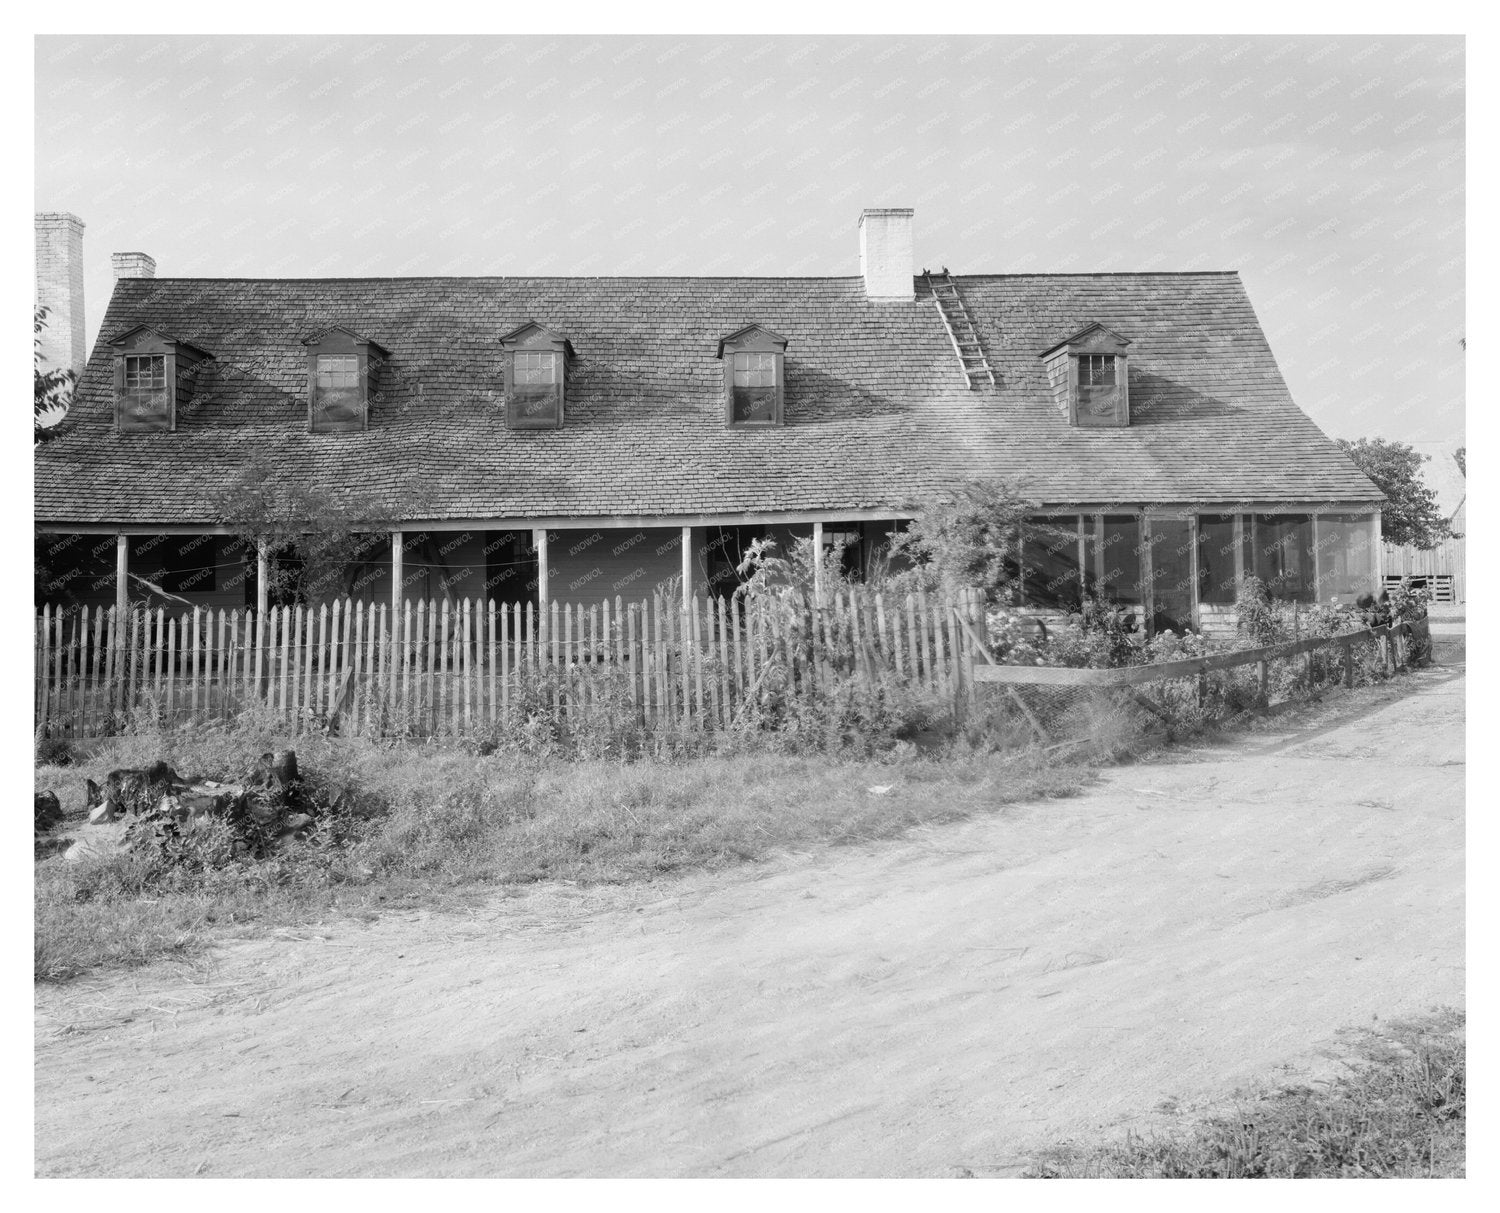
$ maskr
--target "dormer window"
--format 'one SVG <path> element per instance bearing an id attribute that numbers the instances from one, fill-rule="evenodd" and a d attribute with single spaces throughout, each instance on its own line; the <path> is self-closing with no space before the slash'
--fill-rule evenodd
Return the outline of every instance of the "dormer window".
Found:
<path id="1" fill-rule="evenodd" d="M 751 325 L 725 337 L 719 342 L 718 355 L 724 362 L 726 423 L 730 428 L 753 428 L 784 424 L 784 352 L 788 343 L 785 338 L 759 325 Z"/>
<path id="2" fill-rule="evenodd" d="M 342 326 L 335 326 L 318 332 L 302 341 L 308 350 L 308 390 L 309 430 L 314 433 L 354 432 L 367 429 L 371 385 L 379 366 L 388 356 L 387 352 L 368 338 Z"/>
<path id="3" fill-rule="evenodd" d="M 166 360 L 164 354 L 148 355 L 128 355 L 124 357 L 124 411 L 133 418 L 146 419 L 170 414 L 170 405 L 166 397 Z"/>
<path id="4" fill-rule="evenodd" d="M 499 338 L 506 355 L 506 427 L 514 429 L 555 429 L 563 427 L 568 358 L 572 350 L 566 338 L 536 322 L 529 322 Z"/>
<path id="5" fill-rule="evenodd" d="M 121 432 L 175 431 L 178 401 L 187 397 L 187 382 L 197 364 L 211 356 L 204 350 L 147 326 L 138 326 L 107 342 L 115 351 L 115 406 L 116 428 Z"/>
<path id="6" fill-rule="evenodd" d="M 1129 425 L 1128 375 L 1125 348 L 1130 342 L 1101 324 L 1094 323 L 1042 353 L 1054 401 L 1075 427 L 1124 427 Z"/>

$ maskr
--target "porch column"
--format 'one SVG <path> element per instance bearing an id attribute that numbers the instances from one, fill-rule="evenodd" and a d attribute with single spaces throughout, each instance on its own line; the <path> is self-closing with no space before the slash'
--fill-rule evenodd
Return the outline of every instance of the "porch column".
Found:
<path id="1" fill-rule="evenodd" d="M 819 522 L 813 522 L 813 551 L 814 599 L 816 607 L 821 608 L 823 601 L 823 524 Z"/>
<path id="2" fill-rule="evenodd" d="M 119 534 L 116 543 L 116 600 L 117 618 L 123 621 L 128 607 L 128 563 L 129 539 L 127 535 Z"/>
<path id="3" fill-rule="evenodd" d="M 1377 598 L 1383 592 L 1385 584 L 1385 557 L 1382 539 L 1382 511 L 1376 510 L 1370 520 L 1370 540 L 1373 547 L 1375 578 L 1373 592 Z"/>
<path id="4" fill-rule="evenodd" d="M 391 530 L 391 557 L 392 579 L 391 601 L 392 611 L 392 627 L 399 617 L 403 601 L 404 589 L 403 585 L 404 575 L 404 532 L 400 530 Z"/>
<path id="5" fill-rule="evenodd" d="M 535 528 L 533 532 L 533 544 L 537 555 L 538 575 L 538 600 L 539 608 L 546 608 L 550 600 L 549 570 L 548 563 L 548 531 L 544 528 Z"/>
<path id="6" fill-rule="evenodd" d="M 1310 517 L 1313 557 L 1314 595 L 1314 604 L 1323 602 L 1322 559 L 1318 515 L 1315 511 Z"/>
<path id="7" fill-rule="evenodd" d="M 690 610 L 692 597 L 692 526 L 683 526 L 681 530 L 681 545 L 682 605 L 684 611 Z"/>
<path id="8" fill-rule="evenodd" d="M 264 619 L 268 609 L 269 597 L 269 560 L 266 540 L 260 539 L 256 543 L 257 577 L 257 589 L 256 606 L 257 618 Z"/>

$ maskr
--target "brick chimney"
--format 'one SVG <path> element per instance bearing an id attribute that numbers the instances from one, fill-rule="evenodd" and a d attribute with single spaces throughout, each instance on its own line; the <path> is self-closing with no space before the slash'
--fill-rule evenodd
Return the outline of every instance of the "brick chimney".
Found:
<path id="1" fill-rule="evenodd" d="M 115 281 L 125 278 L 154 278 L 156 266 L 154 258 L 142 252 L 116 252 L 111 255 Z"/>
<path id="2" fill-rule="evenodd" d="M 867 208 L 861 212 L 859 227 L 861 273 L 864 279 L 867 297 L 873 300 L 910 301 L 914 298 L 913 271 L 913 208 Z"/>
<path id="3" fill-rule="evenodd" d="M 83 235 L 85 224 L 78 216 L 64 212 L 35 213 L 36 303 L 49 308 L 46 326 L 40 335 L 40 354 L 44 370 L 62 368 L 81 373 L 87 358 L 84 301 Z"/>

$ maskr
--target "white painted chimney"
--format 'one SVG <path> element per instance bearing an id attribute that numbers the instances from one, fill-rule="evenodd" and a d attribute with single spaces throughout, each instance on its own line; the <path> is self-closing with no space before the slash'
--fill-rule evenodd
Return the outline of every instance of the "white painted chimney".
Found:
<path id="1" fill-rule="evenodd" d="M 87 357 L 84 300 L 84 274 L 82 240 L 85 224 L 78 216 L 64 212 L 35 213 L 36 302 L 48 309 L 46 325 L 39 336 L 39 350 L 44 370 L 64 368 L 81 374 Z"/>
<path id="2" fill-rule="evenodd" d="M 861 273 L 864 279 L 867 297 L 873 300 L 910 301 L 914 298 L 913 269 L 913 208 L 867 208 L 861 212 L 859 227 Z"/>
<path id="3" fill-rule="evenodd" d="M 124 278 L 154 278 L 156 266 L 154 258 L 142 252 L 116 252 L 111 255 L 115 281 Z"/>

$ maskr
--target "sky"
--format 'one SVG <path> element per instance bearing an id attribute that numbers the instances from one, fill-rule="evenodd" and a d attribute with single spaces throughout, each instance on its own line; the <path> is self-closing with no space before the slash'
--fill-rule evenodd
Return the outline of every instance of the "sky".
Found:
<path id="1" fill-rule="evenodd" d="M 437 275 L 852 275 L 858 272 L 857 218 L 865 206 L 915 207 L 915 262 L 965 273 L 1239 269 L 1296 402 L 1330 435 L 1457 445 L 1464 443 L 1465 44 L 1461 36 L 1155 37 L 38 37 L 36 44 L 36 211 L 71 211 L 84 219 L 89 341 L 96 339 L 111 286 L 110 252 L 147 251 L 163 277 L 291 277 Z"/>

